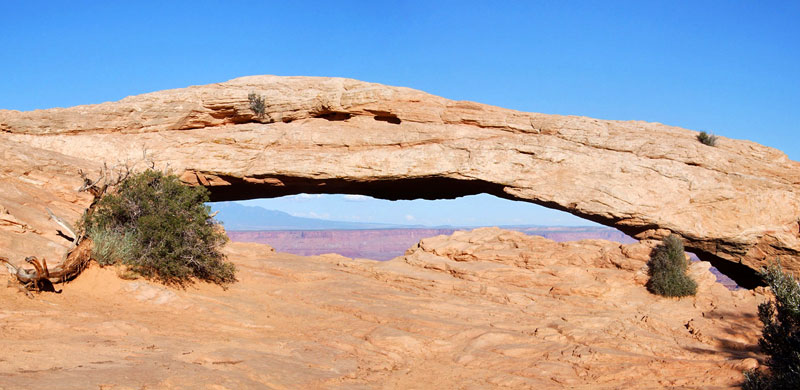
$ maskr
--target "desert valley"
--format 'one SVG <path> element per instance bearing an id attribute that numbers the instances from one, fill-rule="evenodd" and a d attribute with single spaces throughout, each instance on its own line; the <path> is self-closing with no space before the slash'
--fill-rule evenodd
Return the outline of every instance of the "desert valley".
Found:
<path id="1" fill-rule="evenodd" d="M 407 250 L 417 244 L 420 240 L 441 235 L 450 235 L 458 231 L 473 230 L 469 228 L 394 228 L 392 229 L 348 230 L 271 230 L 247 231 L 227 230 L 227 235 L 232 241 L 258 243 L 269 245 L 277 251 L 304 256 L 331 254 L 354 258 L 384 261 L 403 256 Z M 558 242 L 586 240 L 607 240 L 625 244 L 637 242 L 618 230 L 604 227 L 506 227 L 505 230 L 516 231 L 549 239 Z M 738 284 L 712 266 L 710 270 L 718 282 L 730 289 L 738 289 Z M 695 254 L 689 253 L 691 261 L 700 261 Z"/>
<path id="2" fill-rule="evenodd" d="M 376 260 L 389 260 L 402 255 L 422 239 L 442 235 L 449 235 L 460 230 L 471 230 L 475 228 L 395 228 L 390 229 L 326 230 L 271 230 L 245 231 L 227 230 L 226 232 L 232 241 L 263 243 L 274 247 L 277 251 L 306 256 L 333 253 L 352 258 L 360 258 Z M 631 243 L 636 241 L 614 229 L 587 227 L 548 227 L 528 228 L 505 228 L 508 230 L 521 231 L 527 234 L 542 236 L 560 242 L 587 239 L 602 239 L 624 243 Z"/>

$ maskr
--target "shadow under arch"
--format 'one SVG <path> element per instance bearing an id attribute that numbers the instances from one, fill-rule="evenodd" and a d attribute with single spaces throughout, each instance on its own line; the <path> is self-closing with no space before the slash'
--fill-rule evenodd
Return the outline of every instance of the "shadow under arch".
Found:
<path id="1" fill-rule="evenodd" d="M 312 194 L 339 194 L 362 195 L 384 200 L 401 200 L 424 199 L 428 200 L 451 199 L 484 193 L 508 200 L 529 202 L 548 208 L 566 212 L 589 221 L 617 229 L 632 237 L 646 230 L 659 228 L 656 225 L 632 227 L 621 224 L 616 220 L 588 214 L 551 202 L 518 198 L 505 192 L 505 185 L 472 179 L 459 179 L 439 177 L 426 177 L 387 179 L 368 181 L 349 180 L 344 178 L 316 179 L 284 175 L 255 176 L 246 178 L 223 175 L 215 176 L 228 184 L 222 185 L 207 185 L 212 202 L 232 201 L 265 198 L 272 198 L 303 193 Z M 693 246 L 691 240 L 686 240 L 686 250 L 696 253 L 700 260 L 709 262 L 721 272 L 733 280 L 741 287 L 752 288 L 765 285 L 756 271 L 746 266 L 719 257 L 705 251 L 700 246 Z"/>

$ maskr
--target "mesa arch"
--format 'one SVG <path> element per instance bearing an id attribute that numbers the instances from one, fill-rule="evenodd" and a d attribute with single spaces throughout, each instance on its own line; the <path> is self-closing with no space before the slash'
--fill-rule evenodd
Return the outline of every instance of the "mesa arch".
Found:
<path id="1" fill-rule="evenodd" d="M 780 256 L 785 267 L 800 273 L 800 165 L 777 150 L 746 141 L 722 138 L 717 147 L 704 146 L 695 139 L 697 132 L 655 123 L 605 120 L 514 111 L 471 102 L 454 101 L 415 90 L 337 78 L 249 76 L 222 83 L 149 93 L 102 104 L 25 112 L 0 110 L 0 141 L 7 166 L 0 173 L 0 183 L 20 194 L 48 193 L 26 207 L 62 204 L 76 215 L 83 198 L 67 195 L 69 184 L 77 181 L 77 168 L 94 169 L 104 162 L 140 161 L 144 153 L 157 167 L 175 170 L 186 183 L 208 186 L 214 200 L 246 199 L 300 193 L 356 193 L 388 199 L 447 198 L 482 192 L 559 209 L 621 230 L 640 239 L 659 238 L 672 231 L 683 236 L 687 246 L 742 283 L 753 282 L 753 270 Z M 19 204 L 24 196 L 0 196 L 0 210 L 36 232 L 46 228 Z M 264 97 L 267 110 L 261 116 L 254 114 L 247 96 L 252 92 Z M 11 233 L 0 228 L 0 239 Z"/>

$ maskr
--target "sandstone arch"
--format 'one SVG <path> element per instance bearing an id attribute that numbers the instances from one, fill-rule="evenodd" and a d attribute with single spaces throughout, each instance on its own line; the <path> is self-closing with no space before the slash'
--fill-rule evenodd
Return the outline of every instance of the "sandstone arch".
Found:
<path id="1" fill-rule="evenodd" d="M 23 194 L 32 179 L 31 172 L 63 182 L 59 185 L 45 181 L 36 187 L 50 193 L 39 202 L 70 202 L 59 194 L 76 175 L 60 164 L 90 168 L 104 161 L 136 160 L 145 150 L 158 166 L 177 170 L 185 182 L 208 186 L 216 200 L 277 196 L 296 192 L 357 193 L 390 199 L 421 197 L 446 198 L 481 192 L 556 208 L 619 229 L 638 238 L 657 238 L 671 231 L 685 237 L 687 246 L 742 282 L 752 278 L 752 271 L 779 255 L 787 267 L 800 273 L 800 165 L 779 151 L 746 141 L 723 138 L 715 148 L 696 142 L 696 132 L 655 123 L 611 121 L 580 117 L 518 112 L 471 102 L 453 101 L 414 90 L 335 78 L 252 76 L 217 84 L 143 94 L 112 103 L 26 112 L 0 110 L 0 139 L 7 164 L 0 180 Z M 248 93 L 264 96 L 267 108 L 261 117 L 249 110 Z M 13 196 L 0 196 L 0 206 L 17 210 Z"/>

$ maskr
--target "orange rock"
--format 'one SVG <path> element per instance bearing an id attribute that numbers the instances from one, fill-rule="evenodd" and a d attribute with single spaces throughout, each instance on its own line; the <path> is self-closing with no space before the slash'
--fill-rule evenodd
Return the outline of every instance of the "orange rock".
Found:
<path id="1" fill-rule="evenodd" d="M 328 256 L 304 257 L 274 252 L 268 245 L 231 243 L 225 251 L 239 269 L 239 281 L 227 290 L 203 282 L 178 291 L 145 280 L 120 280 L 113 268 L 90 267 L 59 294 L 42 294 L 32 301 L 12 289 L 0 289 L 0 309 L 3 388 L 37 388 L 54 382 L 61 388 L 203 388 L 210 383 L 227 388 L 414 389 L 470 388 L 549 389 L 653 388 L 670 387 L 736 389 L 743 378 L 742 371 L 757 366 L 757 340 L 760 325 L 755 318 L 757 302 L 764 298 L 749 291 L 731 291 L 700 282 L 697 296 L 678 299 L 656 297 L 634 281 L 634 271 L 615 265 L 629 263 L 620 244 L 600 240 L 560 243 L 496 229 L 482 229 L 423 240 L 405 256 L 383 262 Z M 692 275 L 710 277 L 707 267 L 694 267 Z"/>
<path id="2" fill-rule="evenodd" d="M 140 162 L 144 153 L 159 168 L 168 168 L 180 174 L 190 171 L 187 182 L 211 186 L 215 200 L 291 194 L 300 192 L 359 193 L 385 198 L 452 197 L 482 192 L 557 207 L 615 227 L 643 239 L 657 239 L 672 232 L 682 235 L 689 249 L 757 269 L 779 255 L 787 269 L 800 273 L 798 222 L 800 215 L 800 163 L 789 160 L 782 152 L 747 141 L 722 138 L 715 148 L 696 141 L 696 132 L 655 123 L 612 121 L 581 117 L 519 112 L 476 103 L 453 101 L 410 89 L 337 78 L 252 76 L 215 84 L 155 92 L 102 104 L 26 112 L 0 110 L 0 156 L 5 164 L 0 172 L 0 205 L 15 212 L 25 202 L 38 211 L 45 204 L 66 208 L 65 216 L 76 216 L 76 205 L 59 196 L 77 180 L 77 168 L 93 170 L 102 163 Z M 260 118 L 250 109 L 248 96 L 251 92 L 264 97 L 267 112 Z M 33 217 L 31 227 L 43 231 L 40 226 Z"/>

